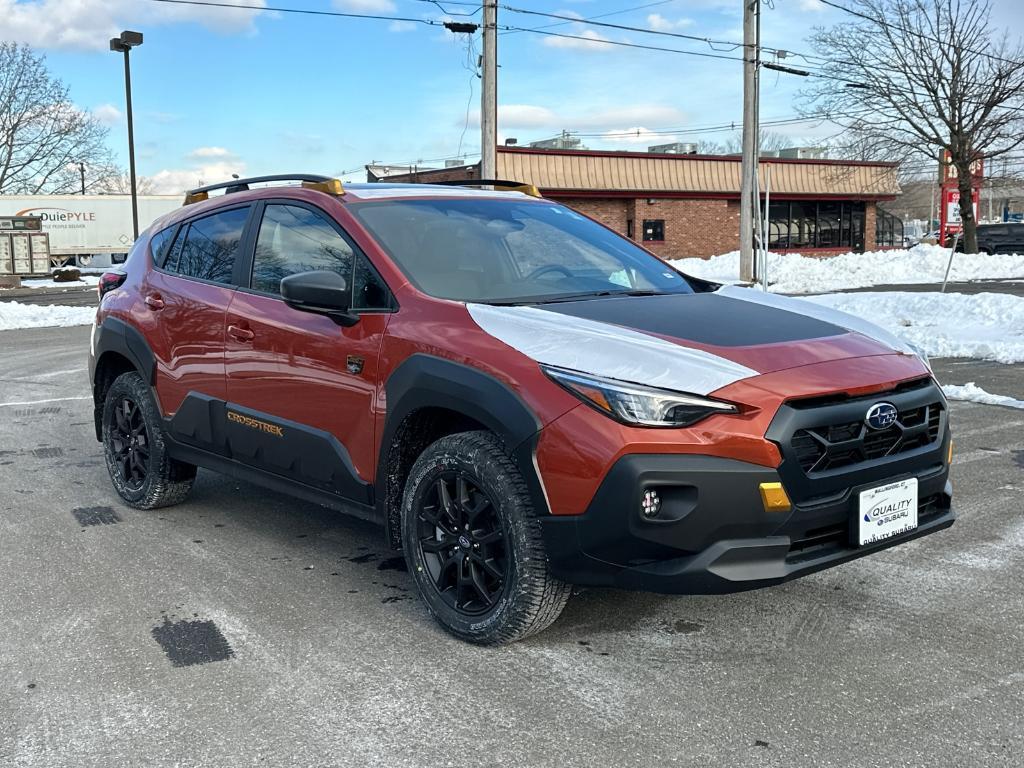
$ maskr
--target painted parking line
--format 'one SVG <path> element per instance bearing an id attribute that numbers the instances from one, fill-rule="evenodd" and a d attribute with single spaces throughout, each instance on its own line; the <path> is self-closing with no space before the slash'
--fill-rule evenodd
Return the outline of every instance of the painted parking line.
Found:
<path id="1" fill-rule="evenodd" d="M 92 395 L 86 396 L 78 396 L 59 398 L 53 398 L 30 401 L 19 401 L 0 403 L 0 407 L 19 406 L 23 406 L 59 402 L 77 401 L 86 400 L 93 400 Z"/>

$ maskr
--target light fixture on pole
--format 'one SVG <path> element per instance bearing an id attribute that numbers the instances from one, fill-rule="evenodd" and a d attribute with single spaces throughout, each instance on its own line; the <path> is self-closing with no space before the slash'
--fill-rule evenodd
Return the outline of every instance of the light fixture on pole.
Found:
<path id="1" fill-rule="evenodd" d="M 143 41 L 143 33 L 132 31 L 123 31 L 120 36 L 110 40 L 110 50 L 116 52 L 123 52 L 124 59 L 129 155 L 129 169 L 132 206 L 133 230 L 134 238 L 138 239 L 138 211 L 134 145 L 130 66 L 130 59 L 129 55 L 131 48 L 141 45 Z"/>

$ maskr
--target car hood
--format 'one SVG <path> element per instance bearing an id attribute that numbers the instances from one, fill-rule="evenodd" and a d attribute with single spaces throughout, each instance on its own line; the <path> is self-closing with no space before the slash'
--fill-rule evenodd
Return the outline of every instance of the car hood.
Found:
<path id="1" fill-rule="evenodd" d="M 810 302 L 726 285 L 713 292 L 631 297 L 602 297 L 588 300 L 510 307 L 467 304 L 471 317 L 484 331 L 540 363 L 606 377 L 706 395 L 736 381 L 791 368 L 853 358 L 916 353 L 906 342 L 863 319 Z"/>

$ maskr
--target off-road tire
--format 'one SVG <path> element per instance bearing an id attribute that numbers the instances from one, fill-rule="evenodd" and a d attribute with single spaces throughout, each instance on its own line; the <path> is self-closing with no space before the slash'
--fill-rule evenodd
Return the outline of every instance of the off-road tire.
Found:
<path id="1" fill-rule="evenodd" d="M 402 510 L 402 541 L 408 568 L 429 611 L 444 629 L 463 640 L 482 645 L 495 645 L 516 641 L 543 630 L 558 618 L 570 596 L 571 588 L 551 575 L 538 519 L 523 477 L 495 435 L 484 430 L 454 434 L 440 439 L 428 447 L 415 462 L 405 486 Z M 421 545 L 420 511 L 439 478 L 454 473 L 469 480 L 488 497 L 504 532 L 506 575 L 503 589 L 491 608 L 482 614 L 470 615 L 455 608 L 443 599 L 429 571 Z"/>
<path id="2" fill-rule="evenodd" d="M 137 372 L 129 372 L 121 375 L 113 382 L 105 394 L 102 416 L 102 440 L 107 467 L 115 490 L 126 504 L 139 509 L 152 509 L 174 505 L 183 501 L 191 490 L 197 471 L 196 466 L 173 459 L 167 454 L 162 419 L 148 386 Z M 118 427 L 117 409 L 123 406 L 126 401 L 138 407 L 136 420 L 145 430 L 145 440 L 139 443 L 147 452 L 146 469 L 140 483 L 133 483 L 126 476 L 123 461 L 118 459 L 119 447 L 123 456 L 123 444 L 117 441 Z"/>

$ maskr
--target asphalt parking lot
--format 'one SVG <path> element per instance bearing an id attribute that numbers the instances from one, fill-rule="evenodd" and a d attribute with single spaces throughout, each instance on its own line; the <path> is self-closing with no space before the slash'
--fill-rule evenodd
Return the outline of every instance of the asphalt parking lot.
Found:
<path id="1" fill-rule="evenodd" d="M 496 649 L 473 648 L 448 637 L 431 622 L 378 528 L 203 470 L 187 503 L 155 512 L 132 511 L 116 501 L 93 431 L 85 361 L 89 328 L 0 332 L 0 766 L 664 766 L 1024 766 L 1024 504 L 1024 411 L 970 404 L 952 404 L 957 457 L 953 473 L 960 519 L 951 530 L 773 589 L 722 597 L 668 597 L 603 590 L 582 591 L 552 629 L 523 643 Z M 1024 368 L 940 360 L 940 379 L 1024 398 Z M 195 648 L 169 638 L 190 629 L 204 640 Z"/>

